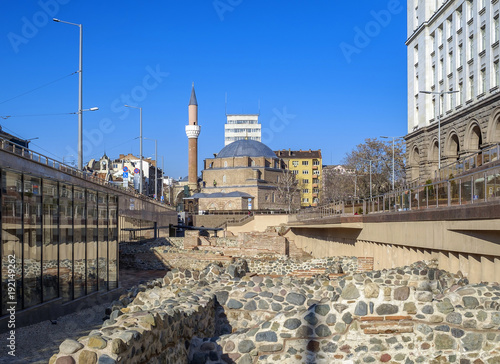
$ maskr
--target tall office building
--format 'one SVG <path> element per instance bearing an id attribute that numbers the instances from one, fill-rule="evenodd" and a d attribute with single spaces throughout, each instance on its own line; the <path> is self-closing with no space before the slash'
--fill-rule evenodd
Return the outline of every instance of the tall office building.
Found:
<path id="1" fill-rule="evenodd" d="M 405 137 L 407 142 L 408 180 L 433 178 L 440 164 L 442 168 L 464 157 L 480 152 L 485 152 L 485 148 L 500 142 L 499 41 L 499 13 L 500 5 L 498 1 L 476 0 L 438 0 L 434 1 L 408 0 L 408 38 L 406 42 L 408 57 L 408 133 Z"/>
<path id="2" fill-rule="evenodd" d="M 261 125 L 258 120 L 260 114 L 227 114 L 227 121 L 225 125 L 225 146 L 237 140 L 252 140 L 256 141 L 261 142 Z"/>

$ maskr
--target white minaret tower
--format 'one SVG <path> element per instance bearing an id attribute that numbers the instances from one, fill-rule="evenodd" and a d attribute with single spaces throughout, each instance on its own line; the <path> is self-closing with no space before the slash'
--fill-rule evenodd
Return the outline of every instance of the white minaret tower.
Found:
<path id="1" fill-rule="evenodd" d="M 197 148 L 197 143 L 198 137 L 200 133 L 201 128 L 198 124 L 198 106 L 193 82 L 191 96 L 188 109 L 189 111 L 189 124 L 185 126 L 186 134 L 188 138 L 188 184 L 190 191 L 195 191 L 198 189 L 197 176 L 198 171 Z"/>

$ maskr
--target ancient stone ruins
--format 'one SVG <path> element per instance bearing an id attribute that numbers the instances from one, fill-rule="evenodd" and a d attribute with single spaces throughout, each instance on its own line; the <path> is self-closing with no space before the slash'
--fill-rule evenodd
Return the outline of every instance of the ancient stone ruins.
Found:
<path id="1" fill-rule="evenodd" d="M 50 364 L 73 363 L 304 363 L 500 363 L 500 287 L 499 283 L 470 284 L 460 273 L 454 274 L 438 269 L 433 262 L 416 262 L 410 266 L 378 271 L 371 270 L 369 258 L 343 257 L 314 259 L 301 252 L 277 234 L 266 244 L 260 246 L 253 243 L 259 236 L 250 234 L 239 238 L 206 239 L 206 245 L 186 239 L 186 252 L 183 239 L 160 240 L 150 244 L 125 248 L 122 259 L 130 265 L 153 266 L 155 261 L 169 270 L 164 277 L 132 288 L 109 307 L 109 318 L 101 327 L 76 341 L 68 339 L 61 343 L 59 352 L 51 358 Z"/>

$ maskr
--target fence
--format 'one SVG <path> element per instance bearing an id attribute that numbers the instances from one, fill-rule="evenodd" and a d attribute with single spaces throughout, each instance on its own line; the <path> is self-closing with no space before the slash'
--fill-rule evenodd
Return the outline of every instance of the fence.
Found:
<path id="1" fill-rule="evenodd" d="M 405 211 L 473 204 L 495 201 L 500 201 L 500 166 L 494 166 L 478 172 L 473 172 L 454 178 L 437 182 L 407 188 L 362 200 L 336 202 L 324 207 L 302 211 L 297 214 L 297 219 L 301 220 L 328 217 L 336 215 L 349 215 Z"/>

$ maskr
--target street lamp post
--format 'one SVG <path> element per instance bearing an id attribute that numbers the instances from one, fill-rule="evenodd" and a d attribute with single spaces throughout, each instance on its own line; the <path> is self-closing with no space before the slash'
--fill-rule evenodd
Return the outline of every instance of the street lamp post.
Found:
<path id="1" fill-rule="evenodd" d="M 146 138 L 146 137 L 143 139 L 151 140 L 155 142 L 155 197 L 156 201 L 158 199 L 157 190 L 157 175 L 158 167 L 157 150 L 157 139 Z"/>
<path id="2" fill-rule="evenodd" d="M 143 192 L 143 147 L 142 126 L 142 107 L 131 106 L 129 105 L 125 105 L 125 107 L 135 108 L 140 110 L 140 169 L 140 182 L 139 193 L 142 194 Z"/>
<path id="3" fill-rule="evenodd" d="M 439 95 L 439 98 L 437 103 L 438 111 L 437 115 L 438 125 L 438 170 L 442 169 L 441 168 L 441 137 L 440 116 L 440 106 L 441 98 L 444 94 L 448 94 L 457 93 L 460 91 L 439 91 L 441 92 L 435 91 L 419 91 L 419 93 L 430 94 Z"/>
<path id="4" fill-rule="evenodd" d="M 372 162 L 380 160 L 378 159 L 367 159 L 359 158 L 365 161 L 369 162 L 369 167 L 370 185 L 370 200 L 372 197 Z"/>
<path id="5" fill-rule="evenodd" d="M 383 138 L 387 139 L 392 138 L 392 189 L 394 192 L 395 188 L 395 139 L 399 139 L 401 137 L 395 137 L 381 136 L 381 138 Z"/>
<path id="6" fill-rule="evenodd" d="M 82 85 L 83 63 L 82 51 L 83 49 L 83 28 L 82 24 L 78 24 L 60 20 L 53 17 L 53 21 L 73 25 L 78 26 L 80 30 L 79 62 L 79 106 L 78 110 L 79 119 L 78 126 L 79 130 L 78 143 L 78 169 L 81 170 L 83 169 L 83 153 L 82 149 L 83 139 L 83 124 L 82 95 Z"/>

